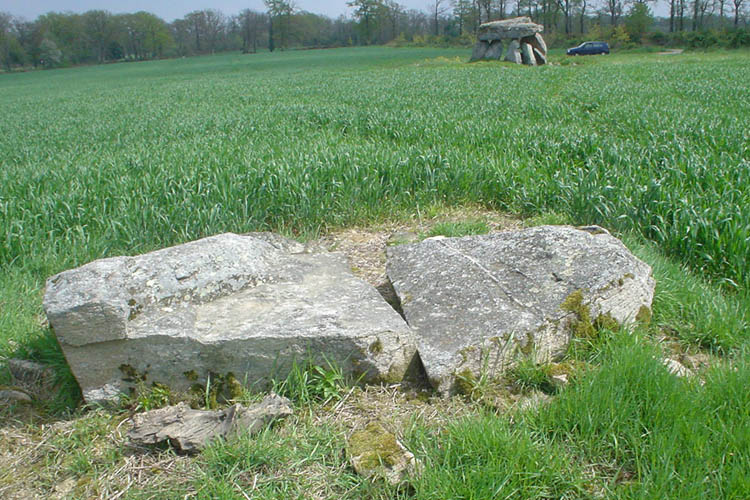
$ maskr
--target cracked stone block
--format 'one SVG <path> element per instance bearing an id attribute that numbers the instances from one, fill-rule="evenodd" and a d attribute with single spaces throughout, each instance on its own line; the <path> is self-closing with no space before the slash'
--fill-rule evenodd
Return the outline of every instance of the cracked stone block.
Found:
<path id="1" fill-rule="evenodd" d="M 555 361 L 565 354 L 572 337 L 591 335 L 595 325 L 629 324 L 649 316 L 654 289 L 650 267 L 635 257 L 620 241 L 598 226 L 577 228 L 564 226 L 543 226 L 523 230 L 459 238 L 430 238 L 418 243 L 395 246 L 387 248 L 387 271 L 408 323 L 415 330 L 418 351 L 431 386 L 444 394 L 454 393 L 456 377 L 499 376 L 520 359 L 530 357 L 539 362 Z"/>

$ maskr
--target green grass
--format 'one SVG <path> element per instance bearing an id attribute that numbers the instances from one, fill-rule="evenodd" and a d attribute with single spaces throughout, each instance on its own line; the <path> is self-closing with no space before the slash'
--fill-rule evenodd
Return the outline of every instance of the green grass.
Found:
<path id="1" fill-rule="evenodd" d="M 477 220 L 466 220 L 468 221 L 446 222 L 439 222 L 432 227 L 427 236 L 431 237 L 435 236 L 458 237 L 470 235 L 485 234 L 490 231 L 490 227 L 485 221 Z"/>
<path id="2" fill-rule="evenodd" d="M 747 381 L 750 350 L 750 135 L 750 58 L 746 52 L 718 52 L 666 58 L 644 53 L 570 61 L 554 54 L 551 60 L 570 64 L 533 68 L 488 63 L 464 64 L 468 50 L 363 48 L 212 57 L 1 75 L 0 134 L 0 356 L 15 354 L 55 364 L 62 383 L 61 396 L 46 409 L 54 413 L 73 406 L 79 395 L 40 308 L 45 278 L 52 274 L 103 256 L 134 254 L 225 231 L 275 230 L 307 239 L 328 228 L 407 217 L 441 206 L 480 205 L 526 216 L 526 223 L 599 224 L 625 236 L 626 244 L 653 267 L 657 285 L 652 322 L 634 334 L 606 332 L 577 353 L 589 365 L 545 407 L 509 416 L 480 411 L 474 416 L 440 429 L 415 420 L 404 439 L 425 465 L 424 474 L 404 490 L 365 481 L 352 473 L 343 454 L 345 430 L 314 419 L 346 391 L 332 366 L 316 371 L 302 367 L 281 388 L 295 398 L 300 415 L 294 426 L 214 446 L 188 467 L 188 477 L 158 490 L 160 497 L 244 498 L 242 490 L 261 498 L 484 498 L 514 496 L 529 498 L 745 498 L 749 497 L 750 442 Z M 47 494 L 65 476 L 75 477 L 81 490 L 100 487 L 127 458 L 116 446 L 106 447 L 113 417 L 88 414 L 77 429 L 46 445 L 53 454 L 37 473 Z M 666 335 L 686 349 L 702 348 L 722 357 L 701 384 L 671 377 L 660 363 L 656 339 Z M 435 228 L 435 234 L 459 235 L 486 232 L 487 223 L 468 221 Z M 530 389 L 545 384 L 544 368 L 527 364 L 518 376 Z M 13 481 L 15 472 L 0 465 L 0 488 Z M 126 497 L 150 496 L 134 487 Z"/>

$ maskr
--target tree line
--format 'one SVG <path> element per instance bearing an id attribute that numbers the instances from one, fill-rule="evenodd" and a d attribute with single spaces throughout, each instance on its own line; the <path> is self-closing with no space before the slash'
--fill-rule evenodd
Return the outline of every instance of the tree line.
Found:
<path id="1" fill-rule="evenodd" d="M 352 17 L 341 16 L 335 19 L 301 10 L 290 0 L 265 0 L 266 10 L 262 12 L 246 9 L 234 15 L 227 15 L 216 9 L 197 10 L 169 23 L 155 15 L 144 11 L 128 14 L 113 14 L 104 10 L 92 10 L 82 13 L 49 12 L 31 22 L 0 11 L 0 66 L 7 71 L 15 67 L 49 67 L 187 56 L 227 51 L 255 52 L 259 50 L 283 50 L 288 48 L 327 47 L 395 43 L 470 43 L 479 25 L 489 20 L 525 15 L 544 25 L 546 34 L 568 37 L 590 33 L 627 33 L 635 41 L 652 26 L 652 0 L 432 0 L 425 10 L 408 9 L 394 0 L 351 0 L 346 4 L 352 8 Z M 710 28 L 748 28 L 748 0 L 658 0 L 667 2 L 669 17 L 662 20 L 660 26 L 664 32 L 698 31 Z"/>

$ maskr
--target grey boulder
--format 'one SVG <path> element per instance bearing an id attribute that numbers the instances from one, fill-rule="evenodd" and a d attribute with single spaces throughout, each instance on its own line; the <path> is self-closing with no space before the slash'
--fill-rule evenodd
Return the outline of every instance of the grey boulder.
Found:
<path id="1" fill-rule="evenodd" d="M 473 49 L 471 57 L 470 62 L 478 61 L 484 58 L 486 53 L 489 48 L 489 43 L 484 41 L 478 41 L 475 45 Z"/>
<path id="2" fill-rule="evenodd" d="M 497 40 L 491 42 L 489 47 L 484 56 L 484 59 L 489 60 L 498 60 L 501 58 L 503 49 L 503 44 L 501 40 Z"/>
<path id="3" fill-rule="evenodd" d="M 353 276 L 342 253 L 296 254 L 283 250 L 297 246 L 274 238 L 246 236 L 227 233 L 137 256 L 102 259 L 49 278 L 43 307 L 87 402 L 106 402 L 143 384 L 161 383 L 181 392 L 204 386 L 208 378 L 233 376 L 237 381 L 264 389 L 272 376 L 285 377 L 294 361 L 335 362 L 346 372 L 368 381 L 399 381 L 415 352 L 414 337 L 403 319 L 387 304 L 373 287 Z"/>
<path id="4" fill-rule="evenodd" d="M 509 44 L 505 59 L 505 61 L 511 62 L 517 64 L 521 64 L 522 60 L 520 52 L 520 45 L 518 40 L 512 40 Z"/>
<path id="5" fill-rule="evenodd" d="M 536 65 L 543 65 L 547 64 L 547 59 L 545 55 L 541 53 L 538 49 L 532 47 L 532 51 L 535 59 Z"/>
<path id="6" fill-rule="evenodd" d="M 521 41 L 521 43 L 529 43 L 532 47 L 536 49 L 545 56 L 547 55 L 547 47 L 545 42 L 543 38 L 540 33 L 536 33 L 532 36 L 524 37 Z"/>
<path id="7" fill-rule="evenodd" d="M 458 238 L 431 238 L 419 243 L 388 247 L 387 274 L 401 303 L 406 319 L 417 335 L 418 352 L 431 385 L 444 395 L 456 391 L 456 381 L 486 375 L 492 377 L 499 376 L 523 357 L 530 357 L 538 362 L 552 361 L 564 356 L 573 335 L 588 331 L 597 319 L 610 326 L 614 320 L 623 325 L 649 316 L 654 287 L 649 266 L 633 256 L 623 244 L 603 229 L 593 226 L 580 229 L 563 226 L 543 226 L 524 230 Z"/>
<path id="8" fill-rule="evenodd" d="M 526 43 L 521 43 L 521 55 L 523 64 L 527 65 L 536 66 L 536 60 L 533 53 L 533 49 L 530 44 Z"/>

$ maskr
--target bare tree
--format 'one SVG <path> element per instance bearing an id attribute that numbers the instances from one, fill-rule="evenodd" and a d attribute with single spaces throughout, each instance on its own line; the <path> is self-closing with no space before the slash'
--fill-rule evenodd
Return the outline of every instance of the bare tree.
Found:
<path id="1" fill-rule="evenodd" d="M 744 1 L 745 0 L 733 0 L 734 10 L 734 25 L 736 29 L 738 27 L 739 19 L 739 13 Z"/>
<path id="2" fill-rule="evenodd" d="M 440 16 L 444 15 L 448 10 L 448 4 L 447 0 L 436 0 L 429 6 L 433 22 L 433 33 L 436 37 L 439 35 L 439 22 Z"/>
<path id="3" fill-rule="evenodd" d="M 266 22 L 266 16 L 261 13 L 253 11 L 249 9 L 244 9 L 237 15 L 237 22 L 239 26 L 242 40 L 242 53 L 257 53 L 257 46 L 259 35 L 263 26 Z"/>
<path id="4" fill-rule="evenodd" d="M 624 6 L 624 0 L 606 0 L 605 9 L 610 18 L 611 26 L 617 26 L 618 22 L 623 14 Z"/>
<path id="5" fill-rule="evenodd" d="M 207 44 L 207 48 L 209 52 L 213 53 L 217 50 L 217 45 L 223 34 L 226 26 L 226 19 L 223 13 L 214 9 L 204 9 L 205 36 Z"/>

